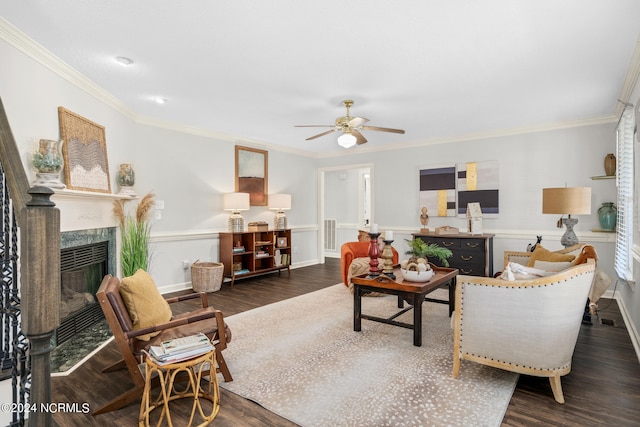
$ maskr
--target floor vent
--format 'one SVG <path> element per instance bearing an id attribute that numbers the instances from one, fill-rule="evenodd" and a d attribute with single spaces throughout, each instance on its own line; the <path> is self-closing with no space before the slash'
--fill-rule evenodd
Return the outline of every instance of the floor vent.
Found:
<path id="1" fill-rule="evenodd" d="M 611 326 L 615 327 L 616 325 L 615 321 L 611 319 L 609 319 L 601 318 L 600 321 L 601 324 L 607 326 Z"/>
<path id="2" fill-rule="evenodd" d="M 336 245 L 337 245 L 337 219 L 324 219 L 324 249 L 328 251 L 336 251 L 337 249 Z"/>

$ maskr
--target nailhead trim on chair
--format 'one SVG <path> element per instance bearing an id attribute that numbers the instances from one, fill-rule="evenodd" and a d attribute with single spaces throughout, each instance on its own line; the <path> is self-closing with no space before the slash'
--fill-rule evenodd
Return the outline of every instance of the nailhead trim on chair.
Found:
<path id="1" fill-rule="evenodd" d="M 508 362 L 498 359 L 491 358 L 472 353 L 464 352 L 464 354 L 472 356 L 486 360 L 489 360 L 502 363 L 510 366 L 514 366 L 533 370 L 538 371 L 552 371 L 564 369 L 570 367 L 570 363 L 560 367 L 550 368 L 545 368 L 545 369 L 528 366 L 521 365 Z"/>

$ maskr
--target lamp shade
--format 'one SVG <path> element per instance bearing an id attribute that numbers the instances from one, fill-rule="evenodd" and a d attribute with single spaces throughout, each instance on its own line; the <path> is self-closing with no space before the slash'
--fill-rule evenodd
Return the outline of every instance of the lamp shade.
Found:
<path id="1" fill-rule="evenodd" d="M 338 144 L 341 146 L 345 148 L 349 148 L 355 145 L 357 141 L 357 139 L 354 135 L 349 132 L 344 132 L 338 139 Z"/>
<path id="2" fill-rule="evenodd" d="M 579 215 L 591 214 L 591 188 L 587 187 L 565 187 L 563 188 L 547 188 L 543 189 L 542 211 L 544 214 Z"/>
<path id="3" fill-rule="evenodd" d="M 291 194 L 272 194 L 274 195 L 269 195 L 268 199 L 269 209 L 277 210 L 281 211 L 283 210 L 287 210 L 291 209 Z"/>
<path id="4" fill-rule="evenodd" d="M 235 211 L 250 210 L 250 197 L 249 193 L 225 193 L 223 196 L 223 209 L 230 211 Z"/>

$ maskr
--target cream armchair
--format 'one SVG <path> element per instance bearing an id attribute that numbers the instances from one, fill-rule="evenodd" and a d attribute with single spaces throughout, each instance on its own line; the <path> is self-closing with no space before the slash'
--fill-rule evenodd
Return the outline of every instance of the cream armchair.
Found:
<path id="1" fill-rule="evenodd" d="M 560 377 L 570 373 L 572 357 L 580 328 L 585 304 L 595 274 L 595 260 L 589 258 L 587 262 L 548 276 L 527 280 L 506 281 L 502 279 L 460 275 L 457 278 L 454 324 L 453 378 L 458 377 L 463 359 L 523 374 L 549 378 L 555 400 L 559 403 L 564 403 Z"/>
<path id="2" fill-rule="evenodd" d="M 588 306 L 585 310 L 584 316 L 586 321 L 589 322 L 590 315 L 596 314 L 598 301 L 607 290 L 612 281 L 604 272 L 597 268 L 595 278 L 589 293 L 587 302 Z M 584 262 L 585 258 L 592 258 L 597 261 L 598 257 L 594 247 L 586 244 L 578 243 L 578 244 L 559 250 L 553 252 L 553 254 L 574 256 L 573 264 Z M 517 263 L 524 266 L 528 266 L 533 252 L 504 251 L 504 268 L 511 262 Z"/>

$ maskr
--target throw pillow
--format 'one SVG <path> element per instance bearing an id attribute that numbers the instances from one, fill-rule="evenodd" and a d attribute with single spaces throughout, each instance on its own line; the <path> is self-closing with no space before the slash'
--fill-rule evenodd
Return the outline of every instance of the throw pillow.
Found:
<path id="1" fill-rule="evenodd" d="M 565 262 L 569 262 L 574 260 L 575 256 L 573 255 L 564 254 L 550 251 L 538 244 L 533 252 L 530 257 L 528 264 L 529 267 L 533 267 L 536 261 Z"/>
<path id="2" fill-rule="evenodd" d="M 534 264 L 534 268 L 543 270 L 549 272 L 559 272 L 571 267 L 575 264 L 569 261 L 565 262 L 556 262 L 544 261 L 536 260 Z"/>
<path id="3" fill-rule="evenodd" d="M 513 262 L 509 262 L 502 273 L 498 277 L 501 279 L 509 281 L 520 280 L 527 280 L 545 276 L 550 275 L 551 273 L 540 269 L 529 267 L 524 266 L 520 264 Z"/>
<path id="4" fill-rule="evenodd" d="M 574 264 L 577 265 L 584 263 L 586 263 L 588 259 L 592 259 L 597 260 L 598 258 L 597 254 L 594 247 L 590 245 L 586 245 L 582 248 L 581 252 L 574 261 Z"/>
<path id="5" fill-rule="evenodd" d="M 162 296 L 152 278 L 146 271 L 140 269 L 132 276 L 126 277 L 121 280 L 120 291 L 121 296 L 126 306 L 133 324 L 133 329 L 135 330 L 153 326 L 171 321 L 172 313 L 168 303 Z M 149 341 L 151 337 L 158 335 L 160 331 L 136 337 L 140 340 L 145 341 Z"/>

